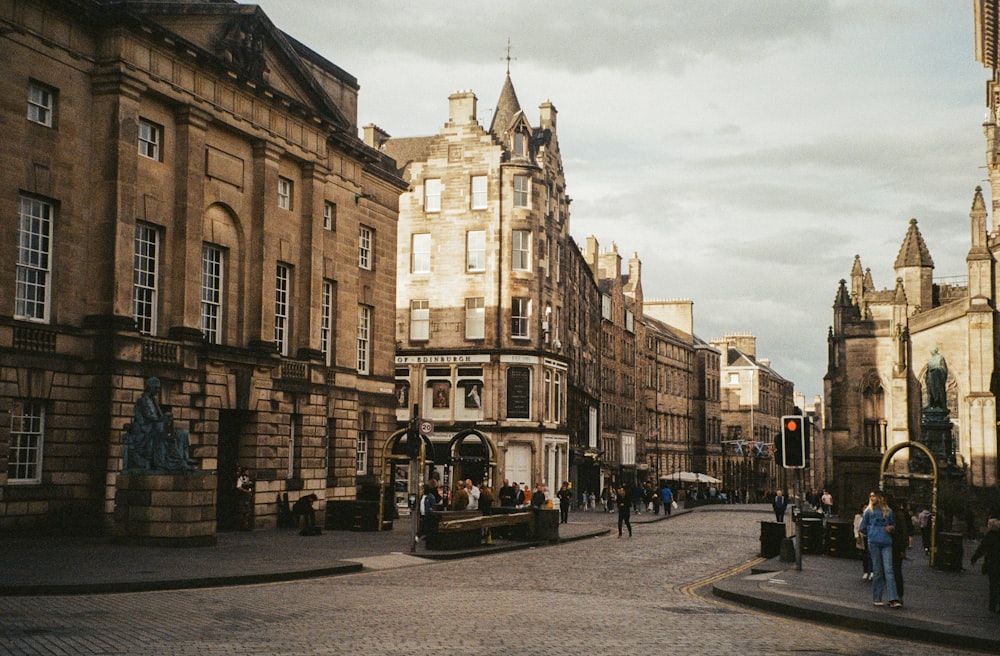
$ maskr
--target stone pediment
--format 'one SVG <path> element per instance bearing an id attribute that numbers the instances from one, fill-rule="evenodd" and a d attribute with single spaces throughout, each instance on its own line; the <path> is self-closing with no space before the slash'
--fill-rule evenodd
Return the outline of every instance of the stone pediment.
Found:
<path id="1" fill-rule="evenodd" d="M 176 46 L 188 49 L 194 47 L 200 55 L 210 60 L 230 75 L 247 81 L 258 87 L 343 127 L 348 127 L 350 123 L 298 52 L 299 44 L 276 28 L 263 11 L 253 5 L 221 4 L 184 4 L 151 2 L 130 4 L 126 10 L 140 15 L 142 20 L 168 32 Z M 356 81 L 345 73 L 346 83 L 356 85 Z M 319 56 L 310 51 L 307 56 L 315 59 Z"/>

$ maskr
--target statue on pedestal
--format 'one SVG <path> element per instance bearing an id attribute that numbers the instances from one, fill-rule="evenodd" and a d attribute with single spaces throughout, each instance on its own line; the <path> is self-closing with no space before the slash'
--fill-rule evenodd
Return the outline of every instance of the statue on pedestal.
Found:
<path id="1" fill-rule="evenodd" d="M 189 456 L 189 431 L 174 428 L 172 414 L 161 410 L 157 398 L 161 388 L 159 378 L 151 377 L 145 381 L 144 392 L 136 402 L 134 412 L 134 421 L 128 426 L 125 438 L 124 469 L 141 469 L 149 471 L 184 472 L 194 470 L 198 462 Z"/>
<path id="2" fill-rule="evenodd" d="M 931 356 L 927 364 L 925 379 L 928 396 L 928 403 L 927 408 L 947 409 L 946 386 L 948 375 L 948 367 L 945 359 L 936 346 L 930 350 Z"/>

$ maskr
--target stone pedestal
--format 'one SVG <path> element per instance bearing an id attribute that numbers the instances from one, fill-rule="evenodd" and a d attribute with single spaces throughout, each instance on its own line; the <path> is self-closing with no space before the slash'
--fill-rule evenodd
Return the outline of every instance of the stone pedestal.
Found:
<path id="1" fill-rule="evenodd" d="M 122 472 L 118 478 L 114 516 L 114 535 L 116 540 L 133 544 L 179 547 L 211 546 L 216 544 L 216 496 L 217 482 L 214 474 L 205 472 L 162 474 L 142 472 Z"/>
<path id="2" fill-rule="evenodd" d="M 956 463 L 955 459 L 952 434 L 953 426 L 948 409 L 924 408 L 921 417 L 921 429 L 919 441 L 933 453 L 940 469 L 954 467 Z M 911 473 L 930 473 L 931 469 L 923 455 L 911 453 Z"/>

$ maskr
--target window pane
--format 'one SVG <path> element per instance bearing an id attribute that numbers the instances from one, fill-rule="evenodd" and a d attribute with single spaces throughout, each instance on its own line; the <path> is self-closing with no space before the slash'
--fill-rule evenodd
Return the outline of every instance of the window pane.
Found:
<path id="1" fill-rule="evenodd" d="M 514 230 L 512 236 L 512 268 L 515 270 L 531 270 L 531 265 L 530 253 L 531 235 L 529 231 L 519 230 Z"/>
<path id="2" fill-rule="evenodd" d="M 370 352 L 370 345 L 371 317 L 372 311 L 371 307 L 360 305 L 359 309 L 357 339 L 357 370 L 359 374 L 369 374 Z"/>
<path id="3" fill-rule="evenodd" d="M 467 233 L 467 271 L 483 271 L 486 267 L 486 235 L 485 231 L 471 231 Z"/>
<path id="4" fill-rule="evenodd" d="M 514 191 L 514 207 L 529 207 L 530 195 L 530 180 L 528 176 L 522 175 L 515 175 L 513 179 Z"/>
<path id="5" fill-rule="evenodd" d="M 28 120 L 45 126 L 51 127 L 53 123 L 52 121 L 54 105 L 54 95 L 51 90 L 35 83 L 30 83 L 28 89 L 28 95 L 27 116 Z"/>
<path id="6" fill-rule="evenodd" d="M 215 344 L 220 342 L 220 325 L 222 314 L 223 269 L 223 253 L 220 248 L 209 245 L 203 245 L 202 254 L 201 305 L 201 328 L 207 342 Z"/>
<path id="7" fill-rule="evenodd" d="M 465 337 L 468 339 L 485 339 L 485 301 L 484 297 L 466 298 L 466 326 Z"/>
<path id="8" fill-rule="evenodd" d="M 8 482 L 15 483 L 40 483 L 44 422 L 44 408 L 40 403 L 30 402 L 15 402 L 11 410 L 10 439 L 7 470 Z"/>
<path id="9" fill-rule="evenodd" d="M 412 262 L 411 269 L 413 273 L 430 273 L 431 267 L 431 235 L 428 233 L 421 233 L 412 235 Z"/>
<path id="10" fill-rule="evenodd" d="M 488 188 L 488 180 L 487 176 L 472 176 L 471 181 L 471 209 L 486 209 L 488 205 L 488 198 L 487 194 Z"/>
<path id="11" fill-rule="evenodd" d="M 277 351 L 283 355 L 288 355 L 289 339 L 288 329 L 290 294 L 290 270 L 287 265 L 279 264 L 276 267 L 275 296 L 274 340 Z"/>
<path id="12" fill-rule="evenodd" d="M 429 179 L 424 182 L 425 196 L 425 212 L 439 212 L 441 209 L 441 179 Z"/>
<path id="13" fill-rule="evenodd" d="M 511 333 L 513 337 L 529 337 L 530 302 L 529 298 L 518 298 L 516 297 L 512 299 L 511 319 Z"/>
<path id="14" fill-rule="evenodd" d="M 39 321 L 48 321 L 48 314 L 50 274 L 49 268 L 52 208 L 50 204 L 37 199 L 21 197 L 19 204 L 18 244 L 15 293 L 15 318 Z"/>
<path id="15" fill-rule="evenodd" d="M 359 267 L 366 270 L 372 270 L 373 230 L 365 226 L 361 226 L 359 232 Z"/>
<path id="16" fill-rule="evenodd" d="M 278 205 L 280 209 L 290 210 L 292 207 L 292 182 L 290 179 L 279 177 L 278 182 Z"/>
<path id="17" fill-rule="evenodd" d="M 148 225 L 136 223 L 134 239 L 133 296 L 133 311 L 137 329 L 143 334 L 155 334 L 156 328 L 158 237 L 156 229 Z"/>
<path id="18" fill-rule="evenodd" d="M 145 157 L 156 160 L 160 160 L 160 148 L 162 129 L 157 125 L 144 119 L 140 119 L 139 124 L 138 149 L 139 154 Z"/>
<path id="19" fill-rule="evenodd" d="M 328 201 L 324 203 L 324 210 L 323 223 L 324 229 L 332 231 L 336 230 L 336 204 Z"/>
<path id="20" fill-rule="evenodd" d="M 416 341 L 425 341 L 429 339 L 429 300 L 412 300 L 411 305 L 410 328 L 410 339 Z"/>
<path id="21" fill-rule="evenodd" d="M 324 281 L 322 289 L 321 304 L 320 348 L 325 357 L 325 361 L 328 366 L 332 364 L 332 333 L 334 306 L 334 283 L 331 281 Z"/>

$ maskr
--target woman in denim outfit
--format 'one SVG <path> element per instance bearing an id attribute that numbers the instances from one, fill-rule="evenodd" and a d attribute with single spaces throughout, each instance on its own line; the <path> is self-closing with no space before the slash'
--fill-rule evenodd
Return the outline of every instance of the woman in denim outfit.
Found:
<path id="1" fill-rule="evenodd" d="M 893 573 L 892 534 L 895 527 L 894 514 L 881 492 L 871 492 L 869 504 L 862 517 L 859 532 L 866 537 L 872 562 L 872 588 L 873 602 L 875 606 L 883 606 L 883 592 L 888 596 L 890 608 L 900 608 L 902 604 L 898 597 Z"/>

